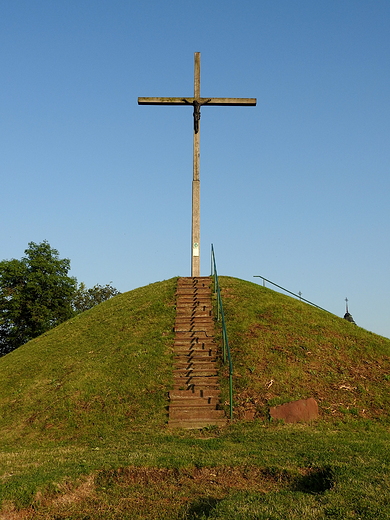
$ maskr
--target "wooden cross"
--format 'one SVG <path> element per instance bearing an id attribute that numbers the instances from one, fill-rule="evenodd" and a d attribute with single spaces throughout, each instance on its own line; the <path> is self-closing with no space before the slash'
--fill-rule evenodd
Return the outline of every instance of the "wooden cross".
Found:
<path id="1" fill-rule="evenodd" d="M 196 277 L 200 276 L 200 110 L 201 106 L 256 106 L 256 98 L 204 98 L 200 96 L 200 52 L 194 53 L 194 97 L 138 97 L 138 105 L 174 105 L 193 106 L 194 129 L 193 130 L 193 170 L 192 193 L 192 223 L 191 246 L 192 250 L 191 255 L 191 276 Z"/>

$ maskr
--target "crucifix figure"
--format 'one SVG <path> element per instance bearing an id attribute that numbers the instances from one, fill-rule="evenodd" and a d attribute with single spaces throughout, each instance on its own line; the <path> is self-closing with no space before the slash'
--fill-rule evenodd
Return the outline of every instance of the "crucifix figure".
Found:
<path id="1" fill-rule="evenodd" d="M 200 53 L 196 52 L 194 56 L 194 97 L 138 97 L 138 105 L 189 105 L 193 106 L 193 170 L 192 193 L 192 223 L 191 246 L 192 250 L 191 255 L 191 276 L 196 277 L 200 276 L 200 114 L 201 106 L 207 105 L 212 106 L 220 105 L 221 106 L 256 106 L 256 98 L 204 98 L 200 97 Z"/>

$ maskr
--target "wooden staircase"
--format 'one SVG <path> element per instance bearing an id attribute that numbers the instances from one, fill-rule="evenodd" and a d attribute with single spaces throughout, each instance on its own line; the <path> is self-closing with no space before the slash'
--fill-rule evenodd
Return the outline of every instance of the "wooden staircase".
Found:
<path id="1" fill-rule="evenodd" d="M 224 412 L 221 408 L 217 364 L 217 346 L 214 340 L 214 321 L 212 315 L 211 278 L 206 277 L 179 278 L 177 289 L 174 354 L 174 389 L 170 392 L 169 417 L 168 425 L 172 427 L 191 428 L 195 429 L 213 425 L 221 426 L 226 424 L 227 420 Z"/>

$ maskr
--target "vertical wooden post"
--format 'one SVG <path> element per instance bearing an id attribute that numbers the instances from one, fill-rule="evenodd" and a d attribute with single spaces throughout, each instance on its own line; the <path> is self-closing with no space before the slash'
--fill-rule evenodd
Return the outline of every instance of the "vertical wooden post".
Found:
<path id="1" fill-rule="evenodd" d="M 194 123 L 193 138 L 193 170 L 192 193 L 192 252 L 191 275 L 193 277 L 200 277 L 200 121 L 198 121 L 199 127 L 197 132 Z M 196 100 L 200 99 L 200 54 L 198 51 L 194 56 L 194 99 Z"/>

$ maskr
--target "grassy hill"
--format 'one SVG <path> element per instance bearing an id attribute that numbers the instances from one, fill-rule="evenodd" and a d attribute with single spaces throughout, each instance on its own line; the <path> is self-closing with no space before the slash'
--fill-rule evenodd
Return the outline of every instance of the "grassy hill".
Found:
<path id="1" fill-rule="evenodd" d="M 62 440 L 91 438 L 147 426 L 151 428 L 164 424 L 166 417 L 167 394 L 172 378 L 171 367 L 176 279 L 156 283 L 118 296 L 64 323 L 0 359 L 0 424 L 3 440 L 13 440 L 26 437 L 30 439 L 35 437 Z"/>
<path id="2" fill-rule="evenodd" d="M 232 278 L 221 277 L 222 293 L 230 343 L 234 359 L 237 414 L 246 408 L 253 409 L 258 417 L 264 417 L 268 406 L 303 398 L 313 397 L 318 401 L 322 415 L 326 418 L 356 416 L 367 418 L 388 418 L 390 408 L 390 340 L 367 331 L 345 320 L 300 301 L 252 283 Z"/>
<path id="3" fill-rule="evenodd" d="M 0 502 L 0 519 L 156 519 L 322 519 L 390 518 L 390 455 L 388 446 L 389 427 L 390 341 L 304 303 L 252 283 L 221 276 L 222 294 L 234 364 L 235 423 L 223 430 L 169 431 L 167 425 L 168 392 L 172 384 L 172 352 L 176 278 L 143 287 L 116 297 L 67 322 L 0 359 Z M 321 418 L 316 425 L 284 425 L 271 423 L 266 415 L 269 405 L 311 396 L 319 401 Z M 242 420 L 248 410 L 255 414 L 255 422 Z"/>

